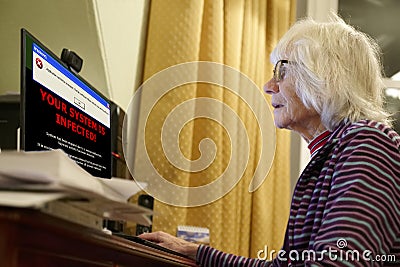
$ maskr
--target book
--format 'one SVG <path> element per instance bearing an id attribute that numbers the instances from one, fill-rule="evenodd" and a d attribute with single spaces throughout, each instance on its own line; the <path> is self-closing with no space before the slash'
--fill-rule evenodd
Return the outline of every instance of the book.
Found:
<path id="1" fill-rule="evenodd" d="M 61 200 L 58 200 L 45 203 L 40 209 L 42 212 L 65 220 L 85 226 L 91 228 L 101 230 L 103 229 L 103 218 L 92 213 L 83 210 L 73 206 L 66 201 Z"/>

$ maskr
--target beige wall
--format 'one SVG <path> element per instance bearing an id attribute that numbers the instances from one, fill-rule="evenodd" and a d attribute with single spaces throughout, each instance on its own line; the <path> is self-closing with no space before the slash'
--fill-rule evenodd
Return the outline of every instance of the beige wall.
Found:
<path id="1" fill-rule="evenodd" d="M 126 109 L 133 91 L 138 85 L 137 79 L 141 74 L 137 67 L 141 60 L 142 43 L 147 12 L 148 0 L 121 0 L 115 1 L 101 0 L 0 0 L 0 33 L 1 37 L 0 54 L 2 61 L 0 65 L 0 95 L 9 92 L 18 93 L 20 89 L 20 28 L 25 28 L 30 32 L 53 52 L 59 56 L 64 47 L 74 51 L 85 60 L 80 75 L 100 91 L 122 107 Z"/>
<path id="2" fill-rule="evenodd" d="M 105 60 L 106 72 L 108 83 L 110 98 L 125 110 L 135 89 L 139 87 L 141 83 L 142 70 L 145 40 L 147 29 L 147 19 L 150 0 L 120 0 L 116 1 L 104 0 L 94 0 L 94 8 L 96 12 L 97 22 L 103 55 L 102 55 Z"/>
<path id="3" fill-rule="evenodd" d="M 37 0 L 33 1 L 21 0 L 0 0 L 0 22 L 1 46 L 0 53 L 2 60 L 2 64 L 0 64 L 0 93 L 9 92 L 19 92 L 20 86 L 20 30 L 22 27 L 26 29 L 57 55 L 61 55 L 62 48 L 68 48 L 74 51 L 84 59 L 83 69 L 80 74 L 84 77 L 104 94 L 108 95 L 105 76 L 104 61 L 101 55 L 92 1 L 72 0 L 59 0 L 55 1 L 45 0 Z"/>

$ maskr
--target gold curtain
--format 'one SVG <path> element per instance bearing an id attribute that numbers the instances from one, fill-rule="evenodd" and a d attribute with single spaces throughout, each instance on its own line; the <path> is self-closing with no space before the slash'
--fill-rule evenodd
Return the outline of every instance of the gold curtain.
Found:
<path id="1" fill-rule="evenodd" d="M 214 161 L 206 170 L 198 172 L 189 172 L 180 170 L 169 163 L 163 152 L 160 137 L 164 121 L 171 110 L 185 100 L 202 97 L 213 98 L 228 104 L 242 119 L 245 125 L 250 144 L 250 159 L 243 176 L 235 187 L 223 197 L 207 205 L 186 208 L 173 206 L 156 201 L 154 209 L 153 231 L 162 230 L 175 235 L 178 225 L 192 225 L 210 228 L 211 246 L 224 251 L 241 255 L 255 257 L 258 250 L 263 249 L 266 244 L 269 249 L 280 250 L 289 210 L 290 194 L 289 159 L 290 139 L 288 131 L 277 130 L 274 162 L 266 180 L 259 189 L 250 194 L 248 187 L 260 155 L 259 147 L 260 135 L 256 121 L 246 105 L 235 95 L 215 85 L 200 83 L 180 86 L 168 92 L 154 107 L 150 116 L 145 118 L 140 115 L 140 123 L 146 123 L 145 132 L 138 132 L 138 139 L 146 141 L 146 152 L 160 174 L 169 181 L 182 186 L 198 186 L 212 182 L 224 171 L 231 158 L 232 150 L 236 148 L 230 142 L 228 132 L 214 120 L 199 118 L 192 120 L 182 127 L 179 136 L 179 147 L 183 155 L 189 159 L 194 160 L 200 157 L 199 142 L 205 138 L 210 138 L 215 142 L 217 149 Z M 180 63 L 195 61 L 209 61 L 221 63 L 234 68 L 246 75 L 255 82 L 260 89 L 272 74 L 272 67 L 269 61 L 269 54 L 279 38 L 294 20 L 295 0 L 151 0 L 144 71 L 144 82 L 158 72 Z M 142 151 L 136 151 L 135 168 L 140 169 L 143 163 Z M 148 105 L 149 93 L 144 88 L 141 98 L 141 105 Z M 220 109 L 216 109 L 217 116 L 224 119 Z"/>

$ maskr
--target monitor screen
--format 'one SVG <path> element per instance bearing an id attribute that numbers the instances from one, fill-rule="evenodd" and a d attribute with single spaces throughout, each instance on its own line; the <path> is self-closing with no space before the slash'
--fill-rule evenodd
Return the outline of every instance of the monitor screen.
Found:
<path id="1" fill-rule="evenodd" d="M 95 177 L 111 178 L 111 158 L 110 101 L 76 73 L 72 71 L 54 54 L 26 30 L 22 28 L 21 74 L 21 150 L 30 151 L 61 149 L 82 167 Z"/>

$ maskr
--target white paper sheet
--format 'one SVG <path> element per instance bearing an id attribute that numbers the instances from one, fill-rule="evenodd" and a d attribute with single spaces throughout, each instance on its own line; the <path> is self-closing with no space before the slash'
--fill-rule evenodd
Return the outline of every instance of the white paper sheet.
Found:
<path id="1" fill-rule="evenodd" d="M 57 193 L 45 192 L 47 193 L 38 192 L 14 191 L 0 191 L 0 206 L 9 206 L 21 208 L 30 208 L 28 207 L 38 208 L 42 206 L 46 203 L 65 197 L 67 195 L 64 193 Z"/>
<path id="2" fill-rule="evenodd" d="M 72 160 L 61 150 L 54 150 L 52 151 L 28 152 L 4 152 L 0 153 L 0 205 L 18 207 L 37 207 L 46 202 L 52 201 L 66 197 L 74 199 L 82 198 L 88 201 L 79 201 L 74 204 L 80 207 L 80 208 L 107 218 L 118 220 L 132 220 L 145 225 L 150 223 L 148 215 L 153 214 L 151 210 L 127 202 L 128 198 L 140 191 L 146 186 L 144 183 L 138 185 L 135 181 L 117 178 L 107 179 L 93 177 Z"/>

